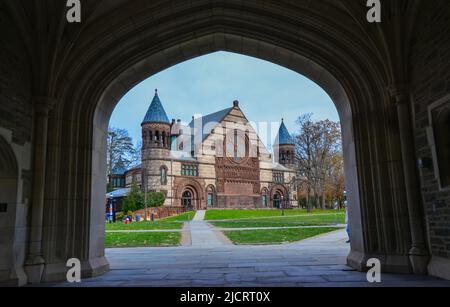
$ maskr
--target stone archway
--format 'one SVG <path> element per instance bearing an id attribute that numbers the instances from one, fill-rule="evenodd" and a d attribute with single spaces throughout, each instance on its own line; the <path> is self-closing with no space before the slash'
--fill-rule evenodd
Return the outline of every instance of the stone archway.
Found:
<path id="1" fill-rule="evenodd" d="M 177 1 L 150 3 L 144 7 L 135 5 L 132 1 L 96 1 L 83 8 L 85 19 L 81 27 L 66 26 L 57 13 L 65 14 L 48 3 L 49 9 L 54 9 L 47 19 L 26 22 L 28 14 L 24 5 L 8 4 L 20 30 L 25 48 L 42 61 L 30 69 L 35 77 L 33 88 L 34 101 L 40 106 L 38 126 L 35 133 L 48 155 L 36 156 L 38 164 L 45 166 L 41 177 L 52 178 L 35 191 L 43 210 L 36 218 L 36 225 L 45 225 L 36 245 L 45 261 L 45 272 L 33 280 L 64 280 L 66 259 L 75 257 L 82 260 L 84 277 L 100 274 L 109 269 L 104 254 L 103 204 L 106 168 L 105 161 L 106 133 L 109 119 L 116 104 L 129 89 L 151 75 L 186 60 L 220 50 L 252 56 L 278 64 L 304 75 L 319 84 L 330 96 L 336 105 L 343 124 L 343 140 L 352 236 L 352 251 L 348 259 L 353 267 L 363 271 L 367 258 L 379 257 L 385 271 L 411 273 L 412 267 L 409 259 L 411 247 L 423 247 L 421 225 L 417 221 L 406 196 L 400 142 L 400 126 L 395 105 L 388 87 L 405 80 L 392 74 L 396 54 L 385 45 L 391 32 L 367 26 L 363 7 L 350 1 L 298 1 L 294 2 L 272 1 L 263 6 L 251 1 Z M 54 48 L 42 48 L 31 38 L 42 36 L 55 43 Z M 42 31 L 49 26 L 57 31 Z"/>
<path id="2" fill-rule="evenodd" d="M 273 185 L 270 190 L 270 199 L 272 208 L 276 208 L 280 209 L 288 203 L 289 199 L 288 200 L 289 194 L 288 189 L 283 185 Z"/>
<path id="3" fill-rule="evenodd" d="M 175 178 L 174 186 L 175 186 L 174 194 L 175 196 L 175 206 L 183 206 L 185 201 L 187 201 L 189 195 L 191 206 L 187 209 L 194 210 L 200 210 L 206 208 L 205 203 L 205 195 L 203 184 L 198 182 L 197 180 L 185 178 Z"/>

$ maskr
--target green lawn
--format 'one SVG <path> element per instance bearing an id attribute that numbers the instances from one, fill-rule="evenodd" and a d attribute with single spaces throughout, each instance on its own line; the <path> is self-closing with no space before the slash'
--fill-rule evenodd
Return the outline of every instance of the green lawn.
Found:
<path id="1" fill-rule="evenodd" d="M 335 212 L 334 214 L 326 215 L 319 215 L 315 214 L 309 215 L 292 216 L 284 217 L 271 217 L 255 219 L 244 219 L 225 221 L 211 221 L 210 223 L 219 228 L 242 228 L 265 227 L 285 227 L 308 226 L 314 226 L 319 225 L 321 226 L 337 224 L 345 224 L 345 213 L 339 213 Z"/>
<path id="2" fill-rule="evenodd" d="M 238 219 L 244 219 L 266 217 L 271 217 L 282 216 L 282 210 L 207 210 L 205 218 L 207 220 L 215 220 Z M 295 209 L 293 210 L 284 210 L 285 216 L 304 215 L 308 215 L 307 211 L 303 209 Z M 314 210 L 311 214 L 325 214 L 344 213 L 344 211 L 328 210 Z"/>
<path id="3" fill-rule="evenodd" d="M 162 233 L 157 232 L 153 233 L 106 233 L 105 244 L 105 248 L 132 247 L 155 247 L 176 246 L 180 245 L 181 236 L 181 232 L 166 233 Z"/>
<path id="4" fill-rule="evenodd" d="M 132 223 L 127 225 L 122 222 L 112 223 L 113 224 L 106 223 L 106 229 L 111 231 L 116 230 L 159 230 L 157 229 L 164 230 L 173 230 L 182 229 L 183 225 L 183 222 L 189 221 L 193 219 L 195 212 L 188 212 L 180 215 L 152 222 L 145 221 L 147 222 Z"/>
<path id="5" fill-rule="evenodd" d="M 194 217 L 196 213 L 197 212 L 191 211 L 189 212 L 188 212 L 175 216 L 161 220 L 162 221 L 167 222 L 171 221 L 186 222 L 191 221 Z"/>
<path id="6" fill-rule="evenodd" d="M 146 221 L 148 222 L 131 223 L 127 225 L 122 222 L 112 223 L 113 224 L 106 223 L 106 230 L 112 231 L 117 230 L 175 230 L 182 229 L 184 223 L 178 222 L 172 222 L 160 221 L 150 222 Z"/>
<path id="7" fill-rule="evenodd" d="M 278 244 L 294 242 L 299 241 L 322 234 L 338 230 L 339 228 L 328 227 L 326 228 L 314 228 L 294 229 L 272 230 L 262 230 L 240 231 L 225 231 L 224 233 L 234 244 L 241 245 L 262 244 L 266 245 L 273 244 Z"/>

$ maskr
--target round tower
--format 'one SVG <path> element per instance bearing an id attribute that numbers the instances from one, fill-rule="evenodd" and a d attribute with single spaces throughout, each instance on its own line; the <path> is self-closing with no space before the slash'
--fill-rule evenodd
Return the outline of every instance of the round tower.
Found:
<path id="1" fill-rule="evenodd" d="M 163 106 L 159 98 L 157 89 L 155 95 L 141 125 L 142 129 L 142 183 L 143 191 L 153 192 L 163 192 L 166 196 L 166 204 L 170 203 L 171 192 L 169 188 L 169 183 L 168 179 L 171 173 L 170 165 L 166 162 L 170 156 L 171 144 L 171 123 L 168 118 Z"/>

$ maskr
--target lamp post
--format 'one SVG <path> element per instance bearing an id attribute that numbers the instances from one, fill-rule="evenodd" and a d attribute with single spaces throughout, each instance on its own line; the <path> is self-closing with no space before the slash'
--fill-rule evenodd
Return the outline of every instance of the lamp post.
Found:
<path id="1" fill-rule="evenodd" d="M 282 212 L 282 216 L 284 216 L 284 197 L 285 196 L 281 195 L 281 201 L 280 205 Z"/>

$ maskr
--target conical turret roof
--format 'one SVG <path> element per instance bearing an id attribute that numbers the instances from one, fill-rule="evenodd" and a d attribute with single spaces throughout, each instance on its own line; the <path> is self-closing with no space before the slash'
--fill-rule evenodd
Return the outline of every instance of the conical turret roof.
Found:
<path id="1" fill-rule="evenodd" d="M 155 95 L 150 105 L 143 121 L 143 124 L 148 123 L 165 123 L 170 124 L 170 123 L 169 119 L 158 95 L 158 91 L 156 89 L 155 91 Z"/>
<path id="2" fill-rule="evenodd" d="M 274 146 L 275 145 L 295 145 L 294 139 L 293 139 L 284 123 L 284 121 L 283 119 L 281 126 L 280 126 L 278 134 L 276 138 Z"/>

